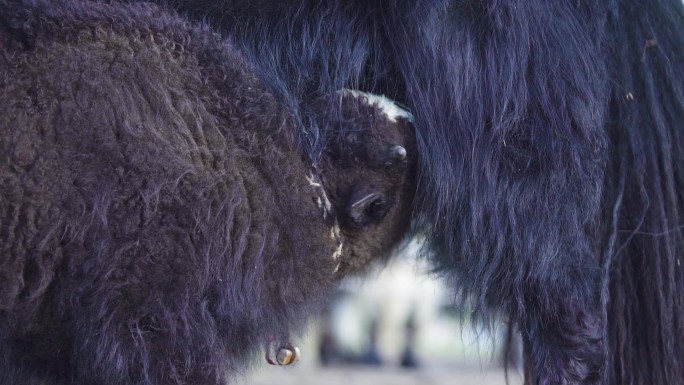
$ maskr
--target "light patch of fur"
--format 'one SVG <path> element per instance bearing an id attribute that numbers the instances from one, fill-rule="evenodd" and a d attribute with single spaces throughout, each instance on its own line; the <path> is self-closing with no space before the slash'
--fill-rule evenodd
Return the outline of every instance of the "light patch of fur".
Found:
<path id="1" fill-rule="evenodd" d="M 322 185 L 314 175 L 313 173 L 309 176 L 305 177 L 310 186 L 314 187 L 318 190 L 319 194 L 316 199 L 317 204 L 319 208 L 323 211 L 324 219 L 330 214 L 332 210 L 332 206 Z"/>
<path id="2" fill-rule="evenodd" d="M 331 238 L 334 239 L 339 239 L 340 237 L 340 228 L 338 223 L 336 221 L 334 225 L 331 229 Z"/>
<path id="3" fill-rule="evenodd" d="M 410 121 L 413 121 L 413 116 L 407 111 L 398 106 L 394 101 L 382 95 L 378 95 L 357 90 L 345 89 L 341 91 L 344 95 L 350 95 L 355 98 L 360 98 L 369 105 L 378 107 L 388 118 L 392 122 L 396 122 L 398 118 L 404 118 Z"/>
<path id="4" fill-rule="evenodd" d="M 324 220 L 329 216 L 332 212 L 332 206 L 327 196 L 325 189 L 321 183 L 312 172 L 311 175 L 305 177 L 309 185 L 315 188 L 317 193 L 316 202 L 318 207 L 323 213 Z M 343 254 L 343 242 L 341 238 L 341 232 L 337 220 L 336 220 L 331 228 L 330 233 L 331 238 L 339 242 L 337 247 L 333 253 L 332 256 L 333 261 L 337 261 Z M 332 273 L 337 273 L 341 264 L 338 263 Z"/>
<path id="5" fill-rule="evenodd" d="M 343 242 L 340 242 L 337 248 L 333 254 L 333 260 L 337 260 L 338 259 L 342 256 L 343 246 Z"/>
<path id="6" fill-rule="evenodd" d="M 343 241 L 341 238 L 340 228 L 338 223 L 336 220 L 331 229 L 331 238 L 339 242 L 339 244 L 332 256 L 333 260 L 336 261 L 342 256 L 343 250 Z M 334 271 L 336 273 L 339 268 L 339 262 Z"/>

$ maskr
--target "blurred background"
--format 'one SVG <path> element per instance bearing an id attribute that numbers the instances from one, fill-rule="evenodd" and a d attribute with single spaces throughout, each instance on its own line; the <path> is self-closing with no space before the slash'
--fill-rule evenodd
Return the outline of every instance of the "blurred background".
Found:
<path id="1" fill-rule="evenodd" d="M 291 341 L 301 349 L 302 361 L 289 367 L 268 366 L 264 359 L 255 363 L 253 372 L 246 375 L 239 385 L 342 384 L 348 385 L 419 384 L 502 385 L 507 383 L 504 362 L 508 361 L 508 384 L 521 385 L 521 347 L 519 335 L 508 326 L 503 319 L 495 323 L 493 330 L 483 327 L 469 318 L 470 310 L 454 305 L 453 290 L 449 290 L 446 282 L 431 274 L 425 260 L 419 258 L 419 244 L 413 242 L 406 245 L 385 265 L 375 268 L 363 277 L 352 277 L 344 281 L 327 310 L 319 317 L 312 320 L 305 336 Z M 511 349 L 506 349 L 506 343 L 511 343 Z"/>

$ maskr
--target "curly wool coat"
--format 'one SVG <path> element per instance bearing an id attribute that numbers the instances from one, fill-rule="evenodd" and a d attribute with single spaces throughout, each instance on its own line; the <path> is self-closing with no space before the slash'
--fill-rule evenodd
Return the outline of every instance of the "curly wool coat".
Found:
<path id="1" fill-rule="evenodd" d="M 254 68 L 234 46 L 203 26 L 193 25 L 154 6 L 97 4 L 74 0 L 29 1 L 0 3 L 0 280 L 0 384 L 222 384 L 232 378 L 263 343 L 285 337 L 322 303 L 326 294 L 343 275 L 361 269 L 371 258 L 386 254 L 408 230 L 415 152 L 409 118 L 370 96 L 347 91 L 317 97 L 316 124 L 332 127 L 315 164 L 299 146 L 303 128 L 292 110 L 266 91 Z"/>

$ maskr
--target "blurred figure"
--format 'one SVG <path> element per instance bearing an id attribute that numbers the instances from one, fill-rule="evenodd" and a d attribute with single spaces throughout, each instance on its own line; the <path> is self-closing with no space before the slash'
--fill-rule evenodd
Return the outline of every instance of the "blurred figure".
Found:
<path id="1" fill-rule="evenodd" d="M 322 366 L 328 366 L 339 363 L 342 359 L 336 340 L 333 334 L 330 311 L 327 308 L 321 316 L 321 323 L 320 321 L 321 328 L 319 345 L 318 349 L 319 357 L 318 355 L 319 361 Z"/>
<path id="2" fill-rule="evenodd" d="M 458 305 L 443 280 L 431 273 L 425 258 L 418 257 L 420 245 L 416 240 L 407 245 L 378 272 L 367 277 L 350 277 L 344 281 L 328 312 L 320 322 L 317 343 L 321 365 L 360 364 L 376 366 L 422 369 L 436 366 L 469 365 L 481 367 L 482 359 L 493 359 L 498 367 L 502 346 L 507 340 L 505 328 L 495 329 L 481 328 L 470 319 L 471 310 Z M 509 367 L 518 367 L 518 360 Z M 512 354 L 520 348 L 510 348 Z M 515 344 L 517 340 L 510 340 Z"/>
<path id="3" fill-rule="evenodd" d="M 512 369 L 522 374 L 523 363 L 522 346 L 522 339 L 516 324 L 510 321 L 506 321 L 506 334 L 504 338 L 504 344 L 502 349 L 501 362 L 507 373 L 511 369 Z"/>
<path id="4" fill-rule="evenodd" d="M 416 369 L 420 366 L 415 352 L 416 340 L 416 331 L 415 314 L 412 314 L 406 323 L 405 332 L 405 346 L 402 355 L 401 354 L 400 366 L 404 368 L 411 369 Z"/>
<path id="5" fill-rule="evenodd" d="M 377 342 L 378 338 L 378 324 L 376 320 L 372 321 L 368 330 L 368 337 L 369 343 L 367 348 L 364 354 L 360 358 L 359 363 L 365 365 L 377 366 L 381 366 L 383 362 L 378 351 L 378 346 Z"/>

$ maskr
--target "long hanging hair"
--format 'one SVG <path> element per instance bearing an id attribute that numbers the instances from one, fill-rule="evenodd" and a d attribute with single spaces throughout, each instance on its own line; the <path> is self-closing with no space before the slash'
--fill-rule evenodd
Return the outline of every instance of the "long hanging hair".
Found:
<path id="1" fill-rule="evenodd" d="M 684 192 L 684 56 L 684 6 L 679 0 L 551 3 L 541 2 L 424 2 L 411 11 L 413 29 L 395 25 L 407 35 L 391 40 L 416 122 L 422 161 L 418 213 L 428 227 L 433 225 L 437 264 L 457 276 L 458 287 L 472 296 L 479 307 L 498 303 L 523 325 L 527 359 L 534 358 L 534 317 L 542 318 L 542 324 L 561 323 L 570 308 L 577 307 L 599 312 L 606 363 L 602 374 L 604 384 L 684 384 L 684 253 Z"/>

